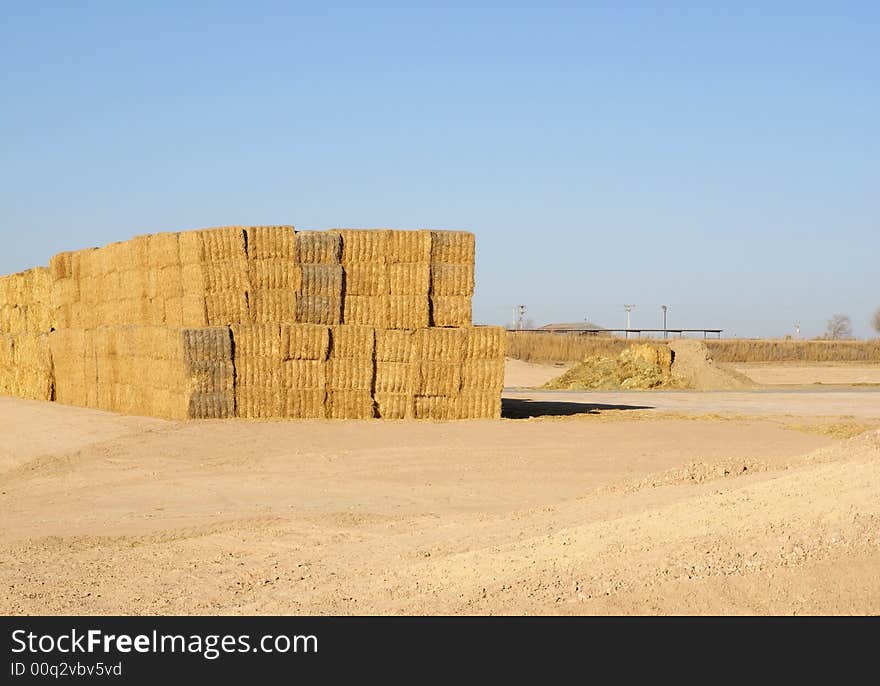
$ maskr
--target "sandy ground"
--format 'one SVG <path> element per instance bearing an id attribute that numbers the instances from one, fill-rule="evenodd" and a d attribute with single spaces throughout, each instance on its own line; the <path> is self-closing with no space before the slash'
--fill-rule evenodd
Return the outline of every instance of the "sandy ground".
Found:
<path id="1" fill-rule="evenodd" d="M 561 363 L 557 364 L 543 364 L 529 363 L 514 359 L 506 359 L 505 364 L 505 385 L 510 388 L 533 388 L 540 387 L 563 374 L 574 365 Z"/>
<path id="2" fill-rule="evenodd" d="M 848 363 L 824 363 L 802 364 L 753 363 L 730 365 L 735 370 L 747 376 L 759 384 L 768 385 L 808 385 L 812 384 L 833 385 L 850 385 L 857 384 L 880 385 L 880 365 L 871 365 Z"/>
<path id="3" fill-rule="evenodd" d="M 529 403 L 512 397 L 505 402 L 507 415 L 542 414 L 534 419 L 439 423 L 373 422 L 173 422 L 123 417 L 89 410 L 0 398 L 0 512 L 0 612 L 7 614 L 101 614 L 698 613 L 877 613 L 880 603 L 880 434 L 869 419 L 854 420 L 857 401 L 880 409 L 880 392 L 838 400 L 844 416 L 795 417 L 765 406 L 767 393 L 750 393 L 754 405 L 745 415 L 608 408 L 607 394 L 595 394 L 590 408 L 538 398 Z M 678 393 L 696 408 L 710 394 Z M 774 403 L 807 395 L 782 392 Z"/>

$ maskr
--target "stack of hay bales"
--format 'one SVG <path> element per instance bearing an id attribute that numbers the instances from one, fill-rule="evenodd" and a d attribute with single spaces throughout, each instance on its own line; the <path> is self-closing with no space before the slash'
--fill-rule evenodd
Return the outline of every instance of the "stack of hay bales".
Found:
<path id="1" fill-rule="evenodd" d="M 0 394 L 36 400 L 52 400 L 54 396 L 54 380 L 48 342 L 48 334 L 52 327 L 51 280 L 48 268 L 38 268 L 0 278 Z"/>
<path id="2" fill-rule="evenodd" d="M 37 397 L 94 408 L 172 418 L 348 418 L 447 419 L 499 417 L 504 355 L 502 330 L 471 327 L 471 300 L 474 289 L 474 237 L 470 233 L 437 231 L 343 230 L 296 232 L 289 226 L 244 227 L 236 226 L 180 233 L 155 234 L 103 247 L 53 256 L 49 268 L 0 280 L 0 392 Z"/>

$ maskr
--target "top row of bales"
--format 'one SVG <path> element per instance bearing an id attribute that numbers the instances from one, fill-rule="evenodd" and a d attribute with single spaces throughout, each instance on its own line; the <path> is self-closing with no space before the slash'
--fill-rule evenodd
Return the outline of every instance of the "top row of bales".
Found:
<path id="1" fill-rule="evenodd" d="M 49 271 L 53 304 L 52 318 L 59 328 L 92 328 L 103 325 L 128 325 L 196 327 L 279 322 L 331 325 L 347 323 L 394 329 L 467 326 L 471 324 L 471 300 L 474 288 L 474 237 L 471 233 L 443 231 L 343 230 L 295 232 L 290 226 L 232 227 L 146 236 L 101 248 L 60 254 L 51 259 Z"/>
<path id="2" fill-rule="evenodd" d="M 52 281 L 48 268 L 42 267 L 15 274 L 0 277 L 0 334 L 17 336 L 26 334 L 33 335 L 48 333 L 52 326 Z"/>

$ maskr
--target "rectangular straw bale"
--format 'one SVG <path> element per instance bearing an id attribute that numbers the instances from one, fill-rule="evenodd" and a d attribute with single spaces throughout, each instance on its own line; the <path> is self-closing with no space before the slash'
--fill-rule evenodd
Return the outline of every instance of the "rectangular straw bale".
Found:
<path id="1" fill-rule="evenodd" d="M 245 228 L 240 226 L 231 226 L 202 230 L 198 232 L 201 242 L 201 257 L 203 262 L 211 263 L 217 261 L 238 260 L 245 260 L 247 256 Z"/>
<path id="2" fill-rule="evenodd" d="M 239 417 L 249 419 L 276 419 L 282 417 L 283 401 L 284 397 L 280 389 L 276 387 L 242 386 L 237 385 L 235 394 Z"/>
<path id="3" fill-rule="evenodd" d="M 228 392 L 216 392 L 212 393 L 198 392 L 192 394 L 189 399 L 188 418 L 193 419 L 223 419 L 235 417 L 235 397 L 233 392 Z"/>
<path id="4" fill-rule="evenodd" d="M 281 326 L 281 352 L 284 360 L 308 360 L 325 361 L 328 356 L 330 342 L 328 326 L 304 324 L 286 324 Z"/>
<path id="5" fill-rule="evenodd" d="M 56 281 L 73 278 L 73 270 L 72 266 L 73 252 L 62 252 L 51 257 L 49 263 L 49 268 L 53 281 Z"/>
<path id="6" fill-rule="evenodd" d="M 430 310 L 429 299 L 424 296 L 387 296 L 388 306 L 388 312 L 386 324 L 388 328 L 397 329 L 417 329 L 429 326 L 430 318 Z"/>
<path id="7" fill-rule="evenodd" d="M 414 401 L 414 418 L 418 420 L 449 420 L 458 418 L 457 399 L 453 397 L 435 396 L 415 396 Z"/>
<path id="8" fill-rule="evenodd" d="M 296 255 L 295 246 L 295 234 L 293 226 L 255 226 L 246 228 L 247 252 L 250 259 L 265 260 L 294 260 Z"/>
<path id="9" fill-rule="evenodd" d="M 426 263 L 431 261 L 431 249 L 432 239 L 431 232 L 426 230 L 414 231 L 401 231 L 395 230 L 389 232 L 388 241 L 389 248 L 387 262 L 392 263 Z"/>
<path id="10" fill-rule="evenodd" d="M 197 361 L 232 361 L 232 341 L 229 327 L 210 327 L 212 328 L 184 329 L 181 332 L 183 348 L 182 352 L 184 361 L 188 364 Z"/>
<path id="11" fill-rule="evenodd" d="M 372 419 L 375 415 L 374 401 L 370 391 L 356 390 L 330 390 L 327 394 L 326 412 L 328 418 L 337 419 Z"/>
<path id="12" fill-rule="evenodd" d="M 180 241 L 178 233 L 161 233 L 146 237 L 147 249 L 147 266 L 154 269 L 163 269 L 169 267 L 178 267 L 180 264 Z"/>
<path id="13" fill-rule="evenodd" d="M 406 394 L 413 395 L 418 389 L 420 378 L 419 364 L 409 362 L 398 362 L 376 361 L 375 388 L 376 393 Z"/>
<path id="14" fill-rule="evenodd" d="M 200 361 L 190 364 L 186 371 L 186 386 L 189 391 L 202 393 L 229 392 L 234 391 L 235 380 L 235 371 L 231 362 Z"/>
<path id="15" fill-rule="evenodd" d="M 466 359 L 461 362 L 461 385 L 462 389 L 493 391 L 500 393 L 504 384 L 504 357 L 493 359 Z"/>
<path id="16" fill-rule="evenodd" d="M 376 360 L 383 362 L 413 362 L 419 359 L 420 354 L 421 336 L 417 331 L 409 330 L 376 329 Z"/>
<path id="17" fill-rule="evenodd" d="M 197 328 L 207 326 L 208 320 L 206 301 L 204 294 L 198 295 L 185 295 L 180 299 L 181 317 L 180 327 L 186 327 Z"/>
<path id="18" fill-rule="evenodd" d="M 372 358 L 344 358 L 342 359 L 332 359 L 327 362 L 326 373 L 326 379 L 327 387 L 334 390 L 351 390 L 372 391 L 374 372 L 374 364 Z"/>
<path id="19" fill-rule="evenodd" d="M 375 330 L 368 326 L 344 325 L 330 327 L 330 357 L 334 359 L 345 358 L 365 358 L 373 359 L 375 347 Z"/>
<path id="20" fill-rule="evenodd" d="M 344 323 L 348 325 L 362 325 L 373 326 L 377 328 L 386 328 L 388 321 L 388 300 L 387 296 L 346 295 L 344 299 Z"/>
<path id="21" fill-rule="evenodd" d="M 294 321 L 296 317 L 296 301 L 297 297 L 294 291 L 285 289 L 260 289 L 250 292 L 249 309 L 251 320 L 255 323 L 290 322 Z"/>
<path id="22" fill-rule="evenodd" d="M 300 323 L 323 324 L 328 325 L 339 324 L 342 317 L 341 309 L 342 303 L 341 298 L 337 296 L 303 295 L 298 295 L 296 302 L 296 322 Z"/>
<path id="23" fill-rule="evenodd" d="M 183 264 L 181 267 L 181 284 L 184 295 L 197 295 L 202 296 L 207 289 L 207 281 L 204 268 L 199 262 L 194 264 Z"/>
<path id="24" fill-rule="evenodd" d="M 390 231 L 378 229 L 341 229 L 337 231 L 341 237 L 341 262 L 347 266 L 353 263 L 369 263 L 379 265 L 384 264 L 388 255 Z"/>
<path id="25" fill-rule="evenodd" d="M 504 358 L 506 345 L 506 331 L 500 327 L 465 327 L 462 331 L 465 340 L 464 349 L 464 359 L 475 360 L 495 360 Z"/>
<path id="26" fill-rule="evenodd" d="M 379 296 L 387 294 L 389 288 L 388 273 L 388 267 L 382 262 L 357 262 L 345 264 L 344 271 L 345 296 Z"/>
<path id="27" fill-rule="evenodd" d="M 199 231 L 186 231 L 179 234 L 178 242 L 179 258 L 182 266 L 188 266 L 199 265 L 208 258 L 205 252 L 205 240 Z"/>
<path id="28" fill-rule="evenodd" d="M 326 388 L 326 362 L 318 360 L 287 360 L 281 363 L 281 385 L 287 389 L 310 390 L 322 390 Z"/>
<path id="29" fill-rule="evenodd" d="M 438 296 L 431 296 L 431 325 L 437 327 L 466 327 L 472 325 L 472 301 L 470 296 Z"/>
<path id="30" fill-rule="evenodd" d="M 220 292 L 229 290 L 244 291 L 249 285 L 249 270 L 247 261 L 242 258 L 222 260 L 218 259 L 204 263 L 202 270 L 206 292 Z"/>
<path id="31" fill-rule="evenodd" d="M 98 263 L 98 255 L 99 251 L 96 247 L 83 250 L 76 251 L 71 258 L 71 266 L 73 274 L 73 278 L 80 279 L 97 276 L 101 273 Z"/>
<path id="32" fill-rule="evenodd" d="M 181 268 L 178 266 L 169 266 L 156 270 L 158 281 L 156 291 L 156 296 L 165 299 L 182 297 L 183 293 L 183 286 Z"/>
<path id="33" fill-rule="evenodd" d="M 475 285 L 474 264 L 446 264 L 436 263 L 431 265 L 431 294 L 435 296 L 473 296 Z"/>
<path id="34" fill-rule="evenodd" d="M 239 385 L 253 387 L 268 387 L 281 388 L 284 384 L 284 375 L 280 360 L 276 358 L 262 357 L 241 357 L 237 356 L 235 361 L 236 381 Z"/>
<path id="35" fill-rule="evenodd" d="M 251 259 L 248 264 L 249 272 L 249 284 L 252 290 L 265 289 L 287 289 L 293 291 L 299 291 L 302 286 L 302 271 L 299 265 L 290 259 L 271 258 Z"/>
<path id="36" fill-rule="evenodd" d="M 388 292 L 393 296 L 427 296 L 430 290 L 431 282 L 431 266 L 427 263 L 397 263 L 388 266 Z"/>
<path id="37" fill-rule="evenodd" d="M 405 393 L 389 393 L 376 391 L 375 396 L 376 412 L 378 417 L 382 419 L 413 419 L 415 414 L 414 405 L 414 395 Z"/>
<path id="38" fill-rule="evenodd" d="M 461 365 L 457 363 L 422 361 L 419 367 L 419 384 L 417 389 L 418 395 L 429 396 L 456 396 L 461 388 Z"/>
<path id="39" fill-rule="evenodd" d="M 206 293 L 205 298 L 207 321 L 208 326 L 221 326 L 245 323 L 250 320 L 249 308 L 247 296 L 244 291 L 228 290 L 218 292 Z"/>
<path id="40" fill-rule="evenodd" d="M 72 278 L 64 278 L 54 282 L 52 293 L 55 305 L 69 305 L 80 300 L 80 282 Z"/>
<path id="41" fill-rule="evenodd" d="M 431 263 L 466 264 L 473 264 L 475 260 L 475 235 L 469 232 L 459 231 L 432 231 Z"/>
<path id="42" fill-rule="evenodd" d="M 292 419 L 322 419 L 326 417 L 326 391 L 322 389 L 293 389 L 285 391 L 283 398 L 282 417 Z"/>
<path id="43" fill-rule="evenodd" d="M 450 329 L 424 328 L 416 333 L 418 340 L 418 359 L 424 362 L 458 362 L 461 358 L 465 338 L 462 329 Z"/>
<path id="44" fill-rule="evenodd" d="M 302 295 L 311 296 L 328 296 L 341 297 L 343 290 L 343 270 L 341 265 L 303 264 L 301 268 L 301 283 L 299 291 Z"/>
<path id="45" fill-rule="evenodd" d="M 466 390 L 460 394 L 456 402 L 458 419 L 500 419 L 502 415 L 502 405 L 501 394 L 497 392 L 474 391 Z"/>
<path id="46" fill-rule="evenodd" d="M 257 324 L 235 325 L 231 327 L 233 337 L 234 351 L 236 362 L 241 358 L 268 358 L 279 361 L 282 359 L 282 326 L 277 323 L 268 323 L 266 324 Z"/>
<path id="47" fill-rule="evenodd" d="M 304 231 L 295 233 L 295 251 L 296 261 L 302 264 L 320 264 L 327 265 L 340 263 L 341 253 L 341 237 L 338 233 L 330 232 Z"/>

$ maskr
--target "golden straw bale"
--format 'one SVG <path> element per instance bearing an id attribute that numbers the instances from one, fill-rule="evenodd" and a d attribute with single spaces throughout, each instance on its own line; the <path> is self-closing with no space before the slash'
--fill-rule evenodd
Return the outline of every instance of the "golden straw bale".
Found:
<path id="1" fill-rule="evenodd" d="M 250 320 L 248 300 L 245 291 L 228 290 L 227 291 L 213 292 L 206 294 L 205 299 L 208 326 L 220 326 L 245 323 Z"/>
<path id="2" fill-rule="evenodd" d="M 376 360 L 383 362 L 413 362 L 419 359 L 420 355 L 421 336 L 416 331 L 408 330 L 377 329 L 375 334 L 376 338 Z"/>
<path id="3" fill-rule="evenodd" d="M 281 385 L 287 389 L 310 390 L 323 390 L 327 387 L 326 379 L 327 375 L 326 362 L 319 360 L 285 360 L 281 365 Z"/>
<path id="4" fill-rule="evenodd" d="M 388 292 L 393 296 L 427 296 L 430 290 L 431 282 L 431 266 L 427 263 L 399 263 L 388 266 Z"/>
<path id="5" fill-rule="evenodd" d="M 368 263 L 378 265 L 384 264 L 390 248 L 389 241 L 391 231 L 378 229 L 341 229 L 336 231 L 341 237 L 341 262 L 347 266 L 353 263 Z"/>
<path id="6" fill-rule="evenodd" d="M 249 270 L 247 261 L 242 258 L 226 260 L 219 259 L 204 263 L 202 269 L 205 285 L 205 289 L 209 292 L 220 292 L 229 290 L 244 291 L 249 285 Z"/>
<path id="7" fill-rule="evenodd" d="M 179 258 L 182 266 L 188 266 L 201 265 L 202 262 L 208 259 L 205 252 L 205 242 L 199 231 L 187 231 L 179 234 L 178 241 Z"/>
<path id="8" fill-rule="evenodd" d="M 375 331 L 372 327 L 351 325 L 338 325 L 330 328 L 331 343 L 330 348 L 330 358 L 359 358 L 366 357 L 372 360 L 375 348 Z"/>
<path id="9" fill-rule="evenodd" d="M 282 400 L 282 414 L 283 418 L 300 419 L 322 419 L 326 417 L 326 404 L 327 392 L 322 389 L 291 389 L 285 391 Z"/>
<path id="10" fill-rule="evenodd" d="M 296 319 L 296 295 L 293 291 L 284 289 L 261 289 L 250 292 L 249 309 L 251 318 L 254 323 L 291 322 Z"/>
<path id="11" fill-rule="evenodd" d="M 330 343 L 329 330 L 327 326 L 303 324 L 286 324 L 281 327 L 281 352 L 284 360 L 312 360 L 323 361 L 327 360 Z"/>
<path id="12" fill-rule="evenodd" d="M 502 392 L 504 382 L 504 357 L 494 359 L 480 359 L 476 360 L 470 359 L 463 360 L 461 364 L 461 385 L 462 389 Z"/>
<path id="13" fill-rule="evenodd" d="M 386 324 L 388 328 L 397 329 L 417 329 L 427 327 L 430 321 L 430 309 L 429 298 L 422 296 L 387 296 L 388 306 L 388 312 Z"/>
<path id="14" fill-rule="evenodd" d="M 277 323 L 235 325 L 231 326 L 236 362 L 241 358 L 269 358 L 279 361 L 283 359 L 282 352 L 282 326 Z"/>
<path id="15" fill-rule="evenodd" d="M 414 401 L 414 418 L 420 420 L 449 420 L 458 418 L 457 398 L 452 397 L 434 396 L 415 396 Z"/>
<path id="16" fill-rule="evenodd" d="M 431 232 L 426 230 L 416 231 L 401 231 L 395 230 L 389 232 L 388 241 L 389 248 L 387 262 L 392 263 L 427 263 L 431 261 L 431 253 L 432 237 Z"/>
<path id="17" fill-rule="evenodd" d="M 465 338 L 464 331 L 460 329 L 423 328 L 416 333 L 418 344 L 418 360 L 432 362 L 456 362 L 460 361 L 463 350 Z"/>
<path id="18" fill-rule="evenodd" d="M 345 293 L 346 297 L 351 296 L 379 296 L 387 294 L 389 289 L 388 268 L 384 263 L 359 262 L 346 264 L 344 273 Z"/>
<path id="19" fill-rule="evenodd" d="M 302 295 L 311 296 L 330 296 L 341 297 L 343 288 L 343 271 L 341 265 L 305 264 L 301 266 L 301 283 L 299 291 Z"/>
<path id="20" fill-rule="evenodd" d="M 205 360 L 218 361 L 232 361 L 232 345 L 231 330 L 227 327 L 213 327 L 211 328 L 185 329 L 181 331 L 183 347 L 182 352 L 183 358 L 186 363 Z"/>
<path id="21" fill-rule="evenodd" d="M 456 396 L 461 389 L 461 367 L 459 363 L 422 361 L 419 367 L 419 382 L 417 393 L 424 396 Z"/>
<path id="22" fill-rule="evenodd" d="M 247 253 L 250 259 L 265 260 L 294 260 L 296 255 L 295 246 L 295 234 L 293 226 L 255 226 L 246 228 L 245 233 L 247 241 Z"/>
<path id="23" fill-rule="evenodd" d="M 73 268 L 72 266 L 73 252 L 63 252 L 51 257 L 49 263 L 49 268 L 53 281 L 58 281 L 73 278 Z"/>
<path id="24" fill-rule="evenodd" d="M 344 322 L 348 325 L 363 325 L 386 328 L 388 320 L 388 296 L 372 296 L 346 295 L 344 301 Z"/>
<path id="25" fill-rule="evenodd" d="M 284 377 L 281 367 L 281 363 L 277 358 L 263 357 L 243 357 L 236 354 L 235 364 L 236 378 L 236 383 L 243 386 L 254 387 L 279 387 L 283 385 Z"/>
<path id="26" fill-rule="evenodd" d="M 181 317 L 180 327 L 187 327 L 196 328 L 203 327 L 208 325 L 208 319 L 205 295 L 186 295 L 180 299 Z"/>
<path id="27" fill-rule="evenodd" d="M 464 358 L 472 360 L 490 360 L 503 359 L 506 351 L 506 333 L 504 329 L 499 327 L 467 327 L 462 330 L 465 339 Z"/>
<path id="28" fill-rule="evenodd" d="M 342 316 L 341 309 L 342 301 L 340 297 L 336 296 L 304 295 L 298 295 L 296 301 L 296 322 L 303 323 L 331 325 L 340 323 Z"/>
<path id="29" fill-rule="evenodd" d="M 420 376 L 419 365 L 411 362 L 398 362 L 376 361 L 375 389 L 376 395 L 380 393 L 403 394 L 413 395 L 419 386 Z"/>
<path id="30" fill-rule="evenodd" d="M 249 284 L 252 290 L 265 289 L 287 289 L 293 291 L 299 291 L 302 286 L 302 270 L 298 264 L 289 259 L 268 258 L 264 259 L 253 259 L 248 262 L 249 274 Z"/>
<path id="31" fill-rule="evenodd" d="M 180 241 L 178 233 L 161 233 L 146 237 L 147 249 L 147 266 L 156 269 L 161 269 L 169 267 L 178 267 L 180 264 Z"/>
<path id="32" fill-rule="evenodd" d="M 240 226 L 229 226 L 197 231 L 201 244 L 201 262 L 212 263 L 219 261 L 235 261 L 246 260 L 247 256 L 245 228 Z"/>
<path id="33" fill-rule="evenodd" d="M 320 264 L 327 265 L 340 263 L 341 253 L 341 236 L 337 233 L 331 232 L 304 231 L 295 233 L 295 253 L 296 261 L 302 264 Z"/>
<path id="34" fill-rule="evenodd" d="M 328 418 L 337 419 L 372 419 L 375 415 L 375 404 L 370 391 L 356 390 L 329 390 L 327 394 L 326 413 Z"/>
<path id="35" fill-rule="evenodd" d="M 206 393 L 198 392 L 192 394 L 189 399 L 188 418 L 193 419 L 223 419 L 235 417 L 235 397 L 233 392 L 222 392 Z"/>
<path id="36" fill-rule="evenodd" d="M 405 393 L 388 393 L 376 391 L 375 395 L 376 411 L 378 417 L 382 419 L 413 419 L 415 414 L 414 405 L 414 395 Z"/>
<path id="37" fill-rule="evenodd" d="M 475 285 L 474 267 L 473 263 L 464 265 L 448 264 L 438 264 L 431 264 L 431 294 L 435 296 L 473 296 Z"/>
<path id="38" fill-rule="evenodd" d="M 344 358 L 342 359 L 330 359 L 327 363 L 327 388 L 334 390 L 354 390 L 370 392 L 372 390 L 374 374 L 374 364 L 372 358 Z"/>
<path id="39" fill-rule="evenodd" d="M 464 327 L 472 325 L 472 302 L 469 296 L 439 296 L 432 296 L 430 300 L 431 314 L 431 325 L 437 327 Z"/>
<path id="40" fill-rule="evenodd" d="M 458 396 L 456 404 L 457 408 L 456 415 L 458 419 L 500 419 L 502 415 L 502 402 L 500 393 L 492 392 L 465 390 Z"/>
<path id="41" fill-rule="evenodd" d="M 473 264 L 475 260 L 475 237 L 472 233 L 460 231 L 432 231 L 431 263 L 464 264 Z"/>

